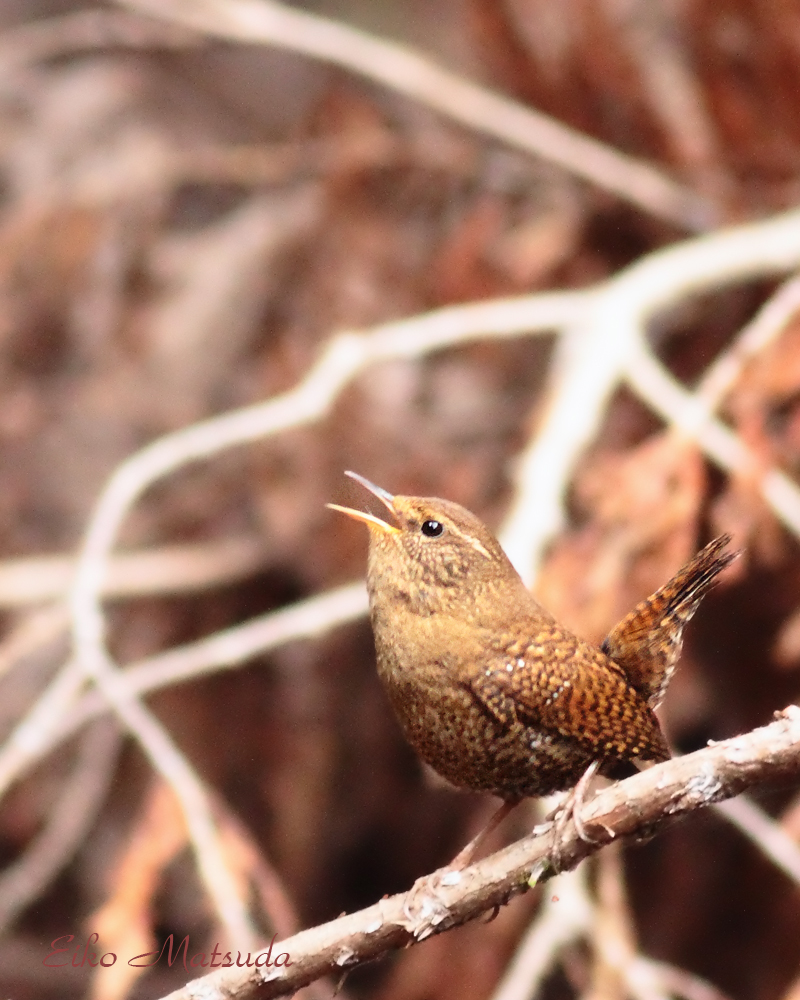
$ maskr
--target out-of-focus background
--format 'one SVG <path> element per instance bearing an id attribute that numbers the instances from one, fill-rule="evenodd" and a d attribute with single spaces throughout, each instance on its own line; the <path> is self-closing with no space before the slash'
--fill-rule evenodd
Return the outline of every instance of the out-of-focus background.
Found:
<path id="1" fill-rule="evenodd" d="M 293 388 L 332 335 L 444 306 L 544 290 L 586 288 L 706 224 L 660 217 L 558 166 L 446 118 L 373 82 L 284 50 L 209 38 L 114 7 L 42 0 L 2 0 L 0 23 L 0 723 L 6 738 L 64 664 L 69 650 L 63 596 L 74 556 L 105 480 L 125 458 L 158 436 Z M 372 367 L 341 391 L 325 418 L 180 469 L 150 490 L 125 522 L 120 545 L 150 558 L 118 567 L 118 595 L 108 603 L 109 645 L 118 663 L 139 661 L 362 576 L 367 532 L 323 507 L 361 499 L 341 473 L 351 467 L 394 492 L 448 496 L 499 528 L 513 498 L 514 459 L 534 439 L 548 403 L 555 337 L 542 335 L 472 343 Z M 410 45 L 439 63 L 658 168 L 703 199 L 710 225 L 759 219 L 796 205 L 800 191 L 800 3 L 759 0 L 314 0 L 305 9 Z M 312 639 L 284 644 L 223 672 L 167 686 L 146 702 L 216 796 L 232 864 L 255 898 L 258 930 L 266 939 L 370 904 L 447 861 L 484 822 L 495 802 L 449 790 L 425 772 L 402 738 L 376 677 L 370 629 L 363 617 Z M 768 721 L 800 688 L 800 562 L 796 542 L 760 496 L 755 478 L 728 476 L 668 428 L 630 389 L 615 390 L 567 489 L 567 524 L 547 548 L 536 591 L 553 613 L 595 642 L 714 533 L 729 529 L 748 552 L 701 608 L 661 713 L 671 741 L 684 753 Z M 198 950 L 221 937 L 176 808 L 139 748 L 103 716 L 7 779 L 0 821 L 0 994 L 17 998 L 158 997 L 187 979 L 182 967 L 113 971 L 43 965 L 53 939 L 68 934 L 126 958 L 188 933 Z M 800 888 L 719 815 L 706 812 L 588 869 L 587 891 L 629 949 L 664 977 L 644 998 L 787 1000 L 800 996 Z M 488 999 L 543 903 L 536 891 L 506 907 L 491 924 L 473 924 L 354 973 L 343 986 L 348 996 L 373 1000 Z M 764 466 L 800 469 L 800 325 L 791 322 L 741 371 L 719 410 Z M 680 381 L 693 386 L 778 286 L 776 275 L 682 301 L 651 331 L 657 355 Z M 633 990 L 589 929 L 554 953 L 535 995 L 624 999 Z M 792 838 L 800 838 L 800 798 L 792 788 L 754 796 Z M 522 834 L 535 819 L 533 809 L 509 821 L 494 843 Z"/>

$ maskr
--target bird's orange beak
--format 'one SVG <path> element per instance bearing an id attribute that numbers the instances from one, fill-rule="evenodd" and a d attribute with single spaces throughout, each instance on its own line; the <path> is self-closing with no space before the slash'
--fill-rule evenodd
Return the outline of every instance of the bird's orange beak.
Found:
<path id="1" fill-rule="evenodd" d="M 355 510 L 351 507 L 340 507 L 337 502 L 324 505 L 332 510 L 337 510 L 357 521 L 362 521 L 367 525 L 372 525 L 390 534 L 398 534 L 400 529 L 363 510 Z M 381 503 L 386 505 L 394 516 L 397 516 L 394 506 L 394 497 L 388 492 L 357 473 L 348 471 L 344 474 L 359 483 L 379 499 Z"/>
<path id="2" fill-rule="evenodd" d="M 338 505 L 329 502 L 326 506 L 331 509 L 336 510 L 354 519 L 379 528 L 387 533 L 399 533 L 399 528 L 370 513 Z M 346 471 L 345 475 L 357 481 L 382 502 L 395 517 L 394 496 L 385 490 L 356 473 L 351 471 Z"/>

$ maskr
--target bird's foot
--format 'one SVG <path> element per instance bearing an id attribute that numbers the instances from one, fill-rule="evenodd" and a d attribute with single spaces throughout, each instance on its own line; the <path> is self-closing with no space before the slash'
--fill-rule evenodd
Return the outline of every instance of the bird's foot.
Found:
<path id="1" fill-rule="evenodd" d="M 434 927 L 441 923 L 449 913 L 449 907 L 441 895 L 442 888 L 459 884 L 462 877 L 461 873 L 472 861 L 489 836 L 509 813 L 515 808 L 519 800 L 510 800 L 503 803 L 476 837 L 468 843 L 448 865 L 416 881 L 409 892 L 403 906 L 403 912 L 415 937 L 419 940 L 433 932 Z"/>
<path id="2" fill-rule="evenodd" d="M 460 850 L 450 863 L 429 875 L 425 875 L 414 883 L 403 904 L 403 914 L 408 921 L 412 932 L 418 941 L 432 933 L 434 928 L 450 913 L 450 908 L 441 895 L 442 889 L 452 885 L 457 885 L 461 880 L 461 872 L 472 863 L 476 855 L 489 836 L 518 804 L 519 799 L 512 799 L 503 803 L 479 834 Z"/>
<path id="3" fill-rule="evenodd" d="M 589 766 L 574 787 L 566 796 L 549 819 L 553 829 L 553 846 L 551 852 L 551 864 L 557 872 L 563 871 L 564 851 L 566 844 L 566 829 L 570 821 L 573 821 L 578 838 L 589 845 L 594 845 L 600 842 L 588 833 L 580 814 L 585 801 L 589 783 L 599 768 L 600 762 L 595 760 Z"/>
<path id="4" fill-rule="evenodd" d="M 441 894 L 446 887 L 457 885 L 462 879 L 461 869 L 448 865 L 418 879 L 409 891 L 403 904 L 403 914 L 406 919 L 408 927 L 418 942 L 431 934 L 435 929 L 450 914 L 450 907 Z"/>

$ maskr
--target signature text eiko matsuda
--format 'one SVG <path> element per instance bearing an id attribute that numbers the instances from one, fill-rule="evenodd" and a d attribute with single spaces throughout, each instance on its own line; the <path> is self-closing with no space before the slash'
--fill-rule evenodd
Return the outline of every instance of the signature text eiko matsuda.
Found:
<path id="1" fill-rule="evenodd" d="M 210 954 L 204 951 L 190 955 L 189 935 L 185 936 L 174 951 L 174 935 L 170 934 L 159 950 L 136 955 L 126 960 L 129 966 L 145 968 L 157 965 L 164 957 L 169 967 L 181 957 L 184 970 L 206 968 L 257 967 L 285 967 L 293 965 L 288 952 L 278 952 L 273 959 L 274 935 L 267 949 L 256 953 L 246 953 L 228 951 L 222 952 L 217 943 Z M 99 955 L 91 946 L 99 941 L 99 936 L 93 932 L 85 941 L 77 941 L 73 947 L 74 935 L 64 935 L 53 940 L 50 945 L 51 950 L 41 964 L 52 968 L 69 966 L 76 967 L 112 967 L 119 957 L 111 951 Z"/>

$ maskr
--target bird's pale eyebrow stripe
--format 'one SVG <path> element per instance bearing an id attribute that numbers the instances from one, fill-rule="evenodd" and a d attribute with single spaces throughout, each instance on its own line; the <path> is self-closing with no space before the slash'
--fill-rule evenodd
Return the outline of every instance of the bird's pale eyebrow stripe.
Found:
<path id="1" fill-rule="evenodd" d="M 448 526 L 452 532 L 458 535 L 474 549 L 488 559 L 492 558 L 491 554 L 477 539 L 470 535 L 463 532 L 453 524 L 449 524 Z"/>

